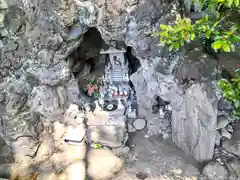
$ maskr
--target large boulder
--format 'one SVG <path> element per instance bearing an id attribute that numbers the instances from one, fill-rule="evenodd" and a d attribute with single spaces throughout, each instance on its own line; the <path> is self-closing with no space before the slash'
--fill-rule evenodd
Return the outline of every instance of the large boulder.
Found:
<path id="1" fill-rule="evenodd" d="M 215 143 L 215 135 L 217 123 L 217 114 L 216 110 L 212 105 L 202 87 L 198 83 L 187 90 L 185 94 L 181 96 L 177 96 L 173 106 L 172 119 L 172 140 L 182 149 L 188 154 L 192 154 L 196 160 L 201 161 L 211 160 L 213 156 Z"/>
<path id="2" fill-rule="evenodd" d="M 193 155 L 196 160 L 201 161 L 207 161 L 212 159 L 214 151 L 216 133 L 217 123 L 217 95 L 215 79 L 216 75 L 214 69 L 216 69 L 216 62 L 209 56 L 200 52 L 197 48 L 185 56 L 185 58 L 177 70 L 176 76 L 179 81 L 179 90 L 174 99 L 171 103 L 173 107 L 172 112 L 172 140 L 182 149 L 188 154 Z"/>

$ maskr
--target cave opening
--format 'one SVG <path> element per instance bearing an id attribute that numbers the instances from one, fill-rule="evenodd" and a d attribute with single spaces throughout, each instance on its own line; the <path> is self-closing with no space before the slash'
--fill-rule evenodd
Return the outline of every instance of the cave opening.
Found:
<path id="1" fill-rule="evenodd" d="M 76 79 L 79 75 L 79 74 L 85 71 L 85 73 L 91 73 L 95 70 L 97 69 L 97 65 L 99 64 L 99 57 L 101 48 L 105 45 L 100 33 L 97 29 L 93 27 L 88 30 L 83 36 L 83 38 L 82 42 L 78 48 L 69 56 L 69 65 Z"/>
<path id="2" fill-rule="evenodd" d="M 140 60 L 136 57 L 133 55 L 133 51 L 132 47 L 128 46 L 126 46 L 126 59 L 128 60 L 129 66 L 128 64 L 129 72 L 129 76 L 130 76 L 136 72 L 137 72 L 137 70 L 141 67 Z M 133 84 L 131 80 L 129 80 L 129 84 L 130 86 L 134 91 L 135 93 L 135 89 Z"/>
<path id="3" fill-rule="evenodd" d="M 128 59 L 129 65 L 129 71 L 130 75 L 131 75 L 137 71 L 141 66 L 140 61 L 137 57 L 134 56 L 132 50 L 133 52 L 132 47 L 128 46 L 126 48 L 126 58 Z"/>
<path id="4" fill-rule="evenodd" d="M 125 59 L 124 60 L 123 64 L 127 64 L 128 77 L 135 73 L 141 65 L 139 60 L 133 55 L 131 47 L 127 46 L 122 42 L 117 42 L 115 47 L 110 47 L 102 38 L 100 33 L 97 28 L 93 27 L 89 28 L 83 36 L 82 42 L 78 48 L 70 55 L 68 59 L 70 68 L 74 76 L 78 82 L 80 91 L 84 93 L 85 95 L 89 96 L 89 91 L 88 92 L 89 83 L 94 83 L 98 85 L 99 81 L 97 80 L 106 75 L 106 69 L 109 64 L 111 64 L 111 56 L 116 66 L 121 66 L 121 59 Z M 129 77 L 129 86 L 135 91 L 134 87 Z M 94 99 L 99 99 L 99 93 L 98 96 L 90 96 Z"/>

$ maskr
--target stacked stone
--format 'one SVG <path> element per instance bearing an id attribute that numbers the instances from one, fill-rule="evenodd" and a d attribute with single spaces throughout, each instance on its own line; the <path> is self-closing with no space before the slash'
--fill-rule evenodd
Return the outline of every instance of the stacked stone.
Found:
<path id="1" fill-rule="evenodd" d="M 239 127 L 236 127 L 236 130 L 232 133 L 232 137 L 231 139 L 227 139 L 227 138 L 222 142 L 222 146 L 218 148 L 215 149 L 214 156 L 214 161 L 211 161 L 208 165 L 204 167 L 203 172 L 204 175 L 209 179 L 213 180 L 217 180 L 221 179 L 223 180 L 227 179 L 238 180 L 240 176 L 240 165 L 239 161 L 240 155 L 240 134 Z"/>
<path id="2" fill-rule="evenodd" d="M 232 116 L 232 112 L 234 111 L 234 105 L 229 102 L 222 98 L 221 98 L 218 103 L 218 111 L 217 124 L 216 141 L 216 146 L 218 147 L 220 146 L 222 141 L 227 139 L 231 139 L 232 137 L 233 129 L 234 131 L 233 126 L 238 118 L 239 117 Z"/>
<path id="3" fill-rule="evenodd" d="M 99 107 L 97 103 L 96 102 L 96 107 L 94 111 L 89 111 L 91 110 L 87 108 L 86 117 L 87 121 L 86 123 L 88 128 L 87 129 L 87 142 L 90 143 L 99 143 L 105 146 L 113 148 L 116 148 L 124 146 L 127 140 L 128 136 L 127 137 L 126 120 L 126 116 L 122 114 L 121 109 L 118 109 L 113 112 L 115 113 L 109 113 L 111 112 L 104 111 Z M 121 111 L 118 113 L 116 112 Z"/>
<path id="4" fill-rule="evenodd" d="M 161 106 L 159 109 L 156 115 L 155 113 L 151 119 L 149 117 L 147 128 L 148 126 L 148 134 L 149 136 L 156 135 L 161 135 L 163 139 L 169 139 L 171 136 L 171 105 L 167 104 L 169 105 Z"/>

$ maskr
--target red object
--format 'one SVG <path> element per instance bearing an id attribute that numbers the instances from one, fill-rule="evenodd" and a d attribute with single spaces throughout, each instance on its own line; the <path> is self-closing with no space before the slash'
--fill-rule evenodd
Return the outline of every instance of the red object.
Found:
<path id="1" fill-rule="evenodd" d="M 240 64 L 235 65 L 238 67 L 236 68 L 240 68 Z"/>
<path id="2" fill-rule="evenodd" d="M 88 96 L 89 94 L 91 97 L 92 93 L 93 95 L 94 89 L 92 86 L 88 86 Z"/>

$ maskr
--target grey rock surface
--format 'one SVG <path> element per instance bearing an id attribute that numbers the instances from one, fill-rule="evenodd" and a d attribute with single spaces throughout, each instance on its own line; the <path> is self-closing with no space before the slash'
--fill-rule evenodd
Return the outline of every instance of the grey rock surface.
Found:
<path id="1" fill-rule="evenodd" d="M 0 169 L 0 176 L 3 177 L 10 177 L 11 169 L 11 164 L 1 164 Z M 2 179 L 5 180 L 7 179 Z M 1 180 L 1 177 L 0 179 Z"/>
<path id="2" fill-rule="evenodd" d="M 33 65 L 27 71 L 28 75 L 29 75 L 36 78 L 41 85 L 47 85 L 54 86 L 59 85 L 66 84 L 66 82 L 69 78 L 71 73 L 67 63 L 63 61 L 62 61 L 58 64 L 54 65 L 54 66 L 49 68 L 41 67 L 42 66 L 38 67 Z M 50 56 L 49 58 L 51 58 Z"/>
<path id="3" fill-rule="evenodd" d="M 188 81 L 192 80 L 196 82 L 203 82 L 207 83 L 216 80 L 217 68 L 217 63 L 213 58 L 213 57 L 209 55 L 202 52 L 200 48 L 196 48 L 184 54 L 184 58 L 180 64 L 180 65 L 176 70 L 176 78 L 181 82 L 187 79 Z"/>
<path id="4" fill-rule="evenodd" d="M 199 176 L 199 172 L 195 165 L 194 159 L 185 155 L 183 151 L 182 151 L 172 143 L 168 141 L 163 140 L 160 136 L 153 136 L 149 138 L 145 138 L 145 132 L 136 132 L 131 135 L 129 144 L 133 146 L 130 151 L 126 166 L 126 170 L 128 174 L 135 176 L 137 172 L 142 172 L 147 174 L 148 179 L 155 178 L 159 178 L 162 174 L 166 174 L 175 169 L 181 170 L 183 173 L 193 177 Z"/>
<path id="5" fill-rule="evenodd" d="M 215 141 L 216 134 L 215 134 L 217 123 L 217 113 L 215 108 L 209 100 L 206 93 L 202 87 L 198 84 L 195 84 L 188 89 L 185 94 L 179 95 L 173 103 L 172 122 L 172 140 L 182 149 L 188 154 L 192 154 L 196 160 L 201 161 L 211 160 L 213 156 L 214 151 Z"/>
<path id="6" fill-rule="evenodd" d="M 231 139 L 232 138 L 232 134 L 225 129 L 222 129 L 221 132 L 222 137 L 226 138 L 227 139 Z"/>
<path id="7" fill-rule="evenodd" d="M 79 90 L 78 85 L 72 77 L 67 64 L 68 56 L 80 46 L 82 42 L 82 36 L 89 27 L 96 27 L 102 35 L 102 37 L 107 43 L 115 46 L 120 42 L 125 42 L 126 45 L 133 46 L 134 55 L 141 60 L 141 64 L 145 67 L 140 72 L 151 65 L 153 58 L 157 67 L 163 64 L 161 63 L 163 54 L 162 49 L 157 46 L 158 38 L 149 36 L 159 26 L 158 22 L 170 12 L 175 3 L 167 3 L 163 1 L 153 0 L 149 1 L 143 0 L 140 1 L 130 0 L 118 2 L 109 1 L 105 5 L 103 1 L 77 1 L 69 0 L 67 4 L 65 1 L 52 1 L 46 2 L 14 0 L 9 0 L 7 4 L 9 8 L 6 18 L 7 21 L 4 30 L 5 34 L 1 43 L 4 48 L 1 54 L 0 69 L 0 82 L 9 78 L 12 79 L 12 75 L 19 71 L 26 76 L 26 80 L 22 86 L 21 90 L 28 89 L 20 96 L 11 94 L 10 90 L 6 90 L 7 110 L 11 113 L 17 113 L 24 105 L 27 101 L 34 107 L 36 111 L 42 115 L 46 108 L 41 105 L 38 108 L 33 102 L 32 97 L 28 97 L 32 88 L 36 89 L 38 85 L 59 86 L 63 86 L 66 91 L 67 100 L 66 104 L 64 95 L 58 95 L 61 106 L 56 105 L 55 86 L 52 90 L 48 88 L 54 98 L 51 103 L 47 100 L 49 111 L 48 116 L 52 110 L 57 110 L 73 103 L 84 104 L 87 100 Z M 143 98 L 152 101 L 151 90 Z M 165 58 L 163 63 L 167 66 L 171 64 L 169 58 Z M 158 87 L 156 85 L 154 91 L 159 94 Z M 156 83 L 165 82 L 164 77 Z M 152 74 L 154 69 L 150 69 L 148 74 Z M 138 94 L 142 94 L 140 89 L 138 89 Z M 155 73 L 153 78 L 158 79 Z M 92 49 L 87 46 L 87 50 Z M 163 71 L 165 68 L 159 67 Z M 160 89 L 166 89 L 164 86 Z M 94 54 L 90 52 L 86 54 Z M 29 84 L 29 88 L 25 87 Z M 34 100 L 41 101 L 35 98 Z M 59 87 L 57 92 L 59 94 Z M 160 93 L 164 96 L 166 94 Z"/>
<path id="8" fill-rule="evenodd" d="M 33 112 L 40 113 L 41 115 L 46 117 L 51 116 L 58 115 L 62 113 L 62 109 L 61 111 L 59 104 L 59 100 L 56 91 L 50 87 L 45 85 L 41 85 L 33 88 L 29 101 L 29 106 Z"/>
<path id="9" fill-rule="evenodd" d="M 238 158 L 234 157 L 229 157 L 227 160 L 227 166 L 230 172 L 229 175 L 230 173 L 229 179 L 232 179 L 230 178 L 238 180 L 240 177 L 240 163 Z"/>
<path id="10" fill-rule="evenodd" d="M 223 145 L 222 145 L 224 149 L 228 150 L 227 151 L 236 155 L 239 157 L 240 157 L 240 132 L 238 129 L 237 131 L 233 132 L 232 137 L 232 139 L 230 139 L 223 141 Z"/>
<path id="11" fill-rule="evenodd" d="M 204 175 L 210 180 L 226 180 L 228 176 L 228 171 L 222 166 L 217 163 L 209 163 L 208 165 L 204 167 L 203 172 Z"/>
<path id="12" fill-rule="evenodd" d="M 216 86 L 217 63 L 211 56 L 204 54 L 200 49 L 196 48 L 187 53 L 176 71 L 175 75 L 178 80 L 178 91 L 173 101 L 171 101 L 172 109 L 172 140 L 182 149 L 188 154 L 192 154 L 197 161 L 207 161 L 212 159 L 214 151 L 217 123 L 217 103 L 219 99 L 219 95 Z"/>
<path id="13" fill-rule="evenodd" d="M 217 121 L 217 129 L 221 129 L 226 127 L 228 125 L 229 121 L 227 117 L 223 116 L 218 116 Z"/>
<path id="14" fill-rule="evenodd" d="M 32 89 L 32 88 L 28 82 L 26 77 L 25 76 L 20 74 L 21 75 L 16 75 L 16 77 L 12 78 L 12 79 L 5 88 L 4 90 L 6 93 L 6 110 L 8 114 L 13 115 L 17 114 L 27 101 L 27 99 Z"/>
<path id="15" fill-rule="evenodd" d="M 81 105 L 83 105 L 88 101 L 90 100 L 86 97 L 86 95 L 80 92 L 78 83 L 76 79 L 72 78 L 67 82 L 66 87 L 67 101 L 67 105 L 74 104 Z"/>
<path id="16" fill-rule="evenodd" d="M 0 44 L 2 48 L 0 52 L 0 82 L 11 80 L 11 84 L 5 89 L 4 99 L 8 115 L 3 117 L 4 136 L 11 136 L 15 138 L 21 135 L 36 136 L 41 132 L 41 141 L 49 137 L 45 134 L 51 134 L 51 124 L 39 125 L 38 120 L 50 122 L 53 116 L 61 113 L 63 108 L 68 107 L 71 103 L 84 104 L 88 101 L 79 90 L 77 80 L 73 78 L 67 63 L 70 54 L 77 50 L 77 55 L 80 46 L 86 57 L 97 56 L 99 52 L 89 46 L 82 45 L 83 35 L 89 27 L 95 27 L 99 30 L 105 43 L 118 47 L 121 43 L 132 47 L 132 54 L 140 60 L 141 68 L 133 74 L 131 78 L 137 92 L 139 107 L 141 114 L 147 121 L 148 130 L 150 135 L 167 133 L 162 128 L 162 124 L 171 124 L 161 122 L 159 117 L 153 118 L 152 107 L 157 95 L 166 101 L 175 101 L 178 88 L 172 73 L 181 57 L 168 52 L 166 48 L 157 46 L 159 39 L 151 36 L 154 31 L 158 29 L 160 23 L 167 23 L 171 21 L 173 12 L 178 8 L 176 1 L 142 0 L 128 0 L 122 1 L 110 0 L 106 1 L 102 0 L 80 1 L 69 0 L 65 1 L 61 0 L 44 1 L 30 0 L 7 0 L 7 4 L 9 8 L 7 12 L 6 23 L 1 31 L 2 38 Z M 120 145 L 125 136 L 125 125 L 110 125 L 100 130 L 108 136 L 107 142 Z M 58 161 L 52 164 L 58 167 L 64 167 L 66 159 L 58 157 L 72 157 L 70 153 L 56 155 Z M 42 147 L 45 155 L 52 152 L 52 141 L 46 141 Z M 155 150 L 164 149 L 163 145 L 158 146 L 155 140 Z M 155 158 L 154 153 L 142 157 L 143 161 L 150 156 Z M 158 160 L 160 165 L 166 154 L 162 154 Z M 190 69 L 193 73 L 197 68 L 189 68 L 189 64 L 182 69 Z M 206 134 L 201 137 L 210 136 L 210 131 L 200 131 Z M 152 147 L 150 142 L 140 145 L 144 147 Z M 42 165 L 40 168 L 51 167 L 51 163 Z M 20 138 L 18 143 L 24 145 L 28 144 Z M 31 138 L 31 144 L 37 143 L 38 139 Z M 153 170 L 164 169 L 160 166 L 153 166 Z M 92 126 L 92 131 L 99 132 L 99 128 Z M 206 109 L 202 108 L 199 116 L 204 114 Z M 76 151 L 76 157 L 83 154 Z M 83 123 L 82 116 L 78 122 Z M 182 73 L 184 78 L 189 74 Z M 170 157 L 166 162 L 172 162 Z M 194 74 L 197 80 L 200 77 Z M 212 115 L 210 111 L 206 116 Z M 60 145 L 62 140 L 57 140 Z M 200 67 L 200 71 L 205 70 Z M 214 69 L 210 67 L 205 69 Z M 20 80 L 18 74 L 21 74 Z M 157 163 L 154 159 L 153 163 Z M 203 119 L 210 119 L 205 117 Z"/>
<path id="17" fill-rule="evenodd" d="M 218 109 L 221 110 L 230 111 L 234 110 L 234 106 L 229 102 L 222 98 L 221 98 L 218 103 Z"/>
<path id="18" fill-rule="evenodd" d="M 216 137 L 215 142 L 216 146 L 220 146 L 221 145 L 221 141 L 222 137 L 219 131 L 216 131 Z"/>

